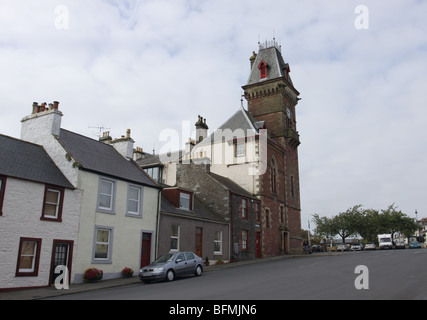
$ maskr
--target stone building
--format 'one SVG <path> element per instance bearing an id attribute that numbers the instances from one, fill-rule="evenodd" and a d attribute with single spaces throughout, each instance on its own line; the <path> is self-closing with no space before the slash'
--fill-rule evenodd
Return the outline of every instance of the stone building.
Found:
<path id="1" fill-rule="evenodd" d="M 273 256 L 283 254 L 297 253 L 302 251 L 298 148 L 300 140 L 296 125 L 296 106 L 300 99 L 291 79 L 289 64 L 284 61 L 280 48 L 275 41 L 260 44 L 258 53 L 254 53 L 250 59 L 250 73 L 247 83 L 242 87 L 247 101 L 247 110 L 242 106 L 218 128 L 209 135 L 206 118 L 199 116 L 196 126 L 196 139 L 188 141 L 185 150 L 180 150 L 172 160 L 166 163 L 161 161 L 159 156 L 150 157 L 145 160 L 146 167 L 162 171 L 163 182 L 175 186 L 181 186 L 192 190 L 229 221 L 232 235 L 230 239 L 231 253 L 241 252 L 243 237 L 245 242 L 255 244 L 254 252 L 246 255 L 246 258 Z M 254 220 L 241 221 L 248 224 L 247 229 L 237 224 L 234 210 L 237 206 L 225 190 L 212 188 L 214 177 L 228 187 L 236 187 L 240 190 L 232 194 L 248 199 L 249 203 L 259 204 Z M 206 169 L 198 170 L 202 163 Z M 244 258 L 239 254 L 238 259 Z"/>

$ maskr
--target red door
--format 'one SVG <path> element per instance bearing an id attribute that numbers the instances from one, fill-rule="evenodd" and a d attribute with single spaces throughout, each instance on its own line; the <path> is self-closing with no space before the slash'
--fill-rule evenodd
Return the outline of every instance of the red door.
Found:
<path id="1" fill-rule="evenodd" d="M 261 234 L 260 232 L 256 232 L 256 258 L 261 258 Z"/>
<path id="2" fill-rule="evenodd" d="M 139 267 L 143 267 L 149 265 L 151 262 L 151 233 L 143 233 L 142 239 L 141 254 L 141 266 Z"/>

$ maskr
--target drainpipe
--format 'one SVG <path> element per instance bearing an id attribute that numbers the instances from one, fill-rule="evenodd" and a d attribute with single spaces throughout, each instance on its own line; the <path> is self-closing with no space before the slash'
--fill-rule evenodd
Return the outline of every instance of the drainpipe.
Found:
<path id="1" fill-rule="evenodd" d="M 154 255 L 155 259 L 157 258 L 159 241 L 159 237 L 160 229 L 159 231 L 160 219 L 161 201 L 161 195 L 162 189 L 158 189 L 158 197 L 157 210 L 156 229 L 155 249 Z"/>

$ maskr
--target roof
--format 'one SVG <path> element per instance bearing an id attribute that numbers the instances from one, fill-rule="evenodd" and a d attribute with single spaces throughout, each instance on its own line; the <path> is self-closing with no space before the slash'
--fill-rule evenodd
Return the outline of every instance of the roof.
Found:
<path id="1" fill-rule="evenodd" d="M 256 199 L 256 197 L 236 183 L 228 178 L 225 177 L 211 172 L 209 175 L 220 184 L 231 192 L 245 197 L 252 198 Z"/>
<path id="2" fill-rule="evenodd" d="M 252 69 L 248 80 L 247 85 L 258 83 L 266 80 L 284 77 L 293 87 L 293 84 L 289 74 L 290 71 L 289 66 L 284 60 L 282 55 L 276 45 L 264 46 L 260 46 L 260 49 L 254 61 Z M 267 78 L 261 80 L 260 77 L 258 67 L 262 61 L 266 62 L 268 67 Z"/>
<path id="3" fill-rule="evenodd" d="M 193 210 L 183 210 L 174 206 L 164 195 L 162 195 L 161 212 L 164 213 L 169 213 L 181 216 L 188 218 L 208 220 L 223 223 L 227 223 L 227 221 L 201 200 L 197 195 L 193 194 L 194 198 L 194 206 Z"/>
<path id="4" fill-rule="evenodd" d="M 218 142 L 227 141 L 240 138 L 251 137 L 258 135 L 258 130 L 255 126 L 255 122 L 253 121 L 253 117 L 245 110 L 241 107 L 224 123 L 209 136 L 197 145 L 203 146 L 212 142 Z"/>
<path id="5" fill-rule="evenodd" d="M 166 162 L 170 161 L 171 162 L 177 161 L 181 158 L 183 151 L 184 150 L 177 150 L 179 151 L 174 151 L 169 153 L 161 154 L 157 154 L 155 155 L 146 153 L 144 158 L 143 158 L 136 160 L 136 163 L 142 167 L 146 168 L 151 167 L 164 165 L 163 164 L 162 160 L 168 160 L 164 162 Z"/>
<path id="6" fill-rule="evenodd" d="M 113 146 L 72 132 L 61 128 L 58 140 L 73 159 L 78 162 L 80 169 L 90 171 L 128 181 L 153 187 L 160 188 L 160 186 L 153 181 L 133 160 L 128 160 L 121 155 Z"/>
<path id="7" fill-rule="evenodd" d="M 69 182 L 52 160 L 42 146 L 0 134 L 0 174 L 11 177 L 23 179 L 66 188 L 74 189 L 73 185 Z"/>

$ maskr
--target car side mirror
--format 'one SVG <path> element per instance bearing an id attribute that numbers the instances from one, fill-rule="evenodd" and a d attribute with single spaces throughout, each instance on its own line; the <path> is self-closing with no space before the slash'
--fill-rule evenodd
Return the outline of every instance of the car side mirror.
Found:
<path id="1" fill-rule="evenodd" d="M 177 258 L 176 263 L 182 262 L 184 260 L 180 259 L 178 259 Z"/>

